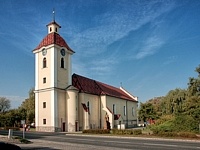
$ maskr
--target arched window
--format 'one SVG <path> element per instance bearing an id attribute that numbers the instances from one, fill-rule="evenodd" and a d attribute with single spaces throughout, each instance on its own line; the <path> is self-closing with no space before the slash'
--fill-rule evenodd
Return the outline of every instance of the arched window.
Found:
<path id="1" fill-rule="evenodd" d="M 50 26 L 50 31 L 51 33 L 52 29 Z"/>
<path id="2" fill-rule="evenodd" d="M 61 68 L 64 68 L 64 58 L 61 58 Z"/>
<path id="3" fill-rule="evenodd" d="M 46 68 L 46 64 L 47 64 L 46 58 L 43 58 L 43 68 Z"/>

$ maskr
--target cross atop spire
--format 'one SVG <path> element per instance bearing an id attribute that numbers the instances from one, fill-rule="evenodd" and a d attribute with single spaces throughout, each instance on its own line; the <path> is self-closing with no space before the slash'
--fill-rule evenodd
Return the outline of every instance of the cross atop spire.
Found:
<path id="1" fill-rule="evenodd" d="M 53 15 L 53 20 L 55 23 L 55 9 L 53 7 L 53 13 L 52 11 Z"/>
<path id="2" fill-rule="evenodd" d="M 53 21 L 51 22 L 47 25 L 48 29 L 48 34 L 54 32 L 59 33 L 59 28 L 61 28 L 61 27 L 57 22 L 56 24 L 55 17 L 55 10 L 53 7 L 52 18 L 53 16 Z"/>

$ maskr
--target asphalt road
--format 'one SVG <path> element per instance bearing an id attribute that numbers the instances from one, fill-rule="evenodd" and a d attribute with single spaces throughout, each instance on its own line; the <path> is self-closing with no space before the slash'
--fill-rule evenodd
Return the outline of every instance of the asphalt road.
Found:
<path id="1" fill-rule="evenodd" d="M 63 147 L 69 146 L 69 145 L 73 146 L 73 149 L 95 149 L 121 149 L 142 150 L 193 150 L 200 150 L 200 141 L 181 140 L 159 139 L 153 139 L 129 137 L 123 137 L 103 136 L 99 136 L 95 135 L 93 136 L 78 134 L 55 133 L 37 132 L 26 132 L 25 135 L 27 139 L 32 140 L 38 140 L 43 141 L 44 145 L 46 143 L 50 148 L 50 144 L 53 143 L 59 145 L 63 145 Z M 19 132 L 14 132 L 14 136 L 22 136 L 22 132 L 17 131 Z M 0 135 L 7 135 L 9 131 L 0 131 Z M 61 148 L 64 149 L 70 149 L 69 147 L 67 148 Z"/>

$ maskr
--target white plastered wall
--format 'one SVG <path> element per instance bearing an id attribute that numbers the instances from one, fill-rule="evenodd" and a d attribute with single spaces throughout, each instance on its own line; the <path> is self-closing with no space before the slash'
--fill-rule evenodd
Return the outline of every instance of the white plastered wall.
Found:
<path id="1" fill-rule="evenodd" d="M 99 105 L 100 97 L 96 95 L 94 95 L 83 93 L 79 93 L 79 115 L 80 127 L 82 130 L 87 129 L 95 129 L 100 128 L 100 109 Z M 83 108 L 82 103 L 86 105 L 87 107 L 87 103 L 89 102 L 89 112 L 86 112 Z"/>
<path id="2" fill-rule="evenodd" d="M 66 94 L 67 94 L 66 98 L 67 104 L 66 108 L 67 114 L 67 131 L 70 132 L 74 132 L 79 129 L 76 129 L 76 123 L 78 123 L 78 93 L 77 95 L 78 91 L 76 90 L 67 90 Z"/>

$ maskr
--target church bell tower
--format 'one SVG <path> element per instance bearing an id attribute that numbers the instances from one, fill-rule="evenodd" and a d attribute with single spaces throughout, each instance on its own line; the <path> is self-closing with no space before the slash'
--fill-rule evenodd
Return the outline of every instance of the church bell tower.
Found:
<path id="1" fill-rule="evenodd" d="M 61 27 L 55 20 L 55 16 L 53 12 L 54 17 L 52 22 L 50 22 L 47 26 L 48 33 L 40 43 L 33 51 L 35 55 L 35 115 L 36 131 L 47 131 L 51 132 L 62 131 L 66 128 L 64 126 L 66 115 L 65 108 L 66 98 L 65 89 L 70 85 L 72 80 L 71 77 L 71 56 L 74 52 L 67 44 L 64 39 L 60 36 L 59 31 Z"/>

